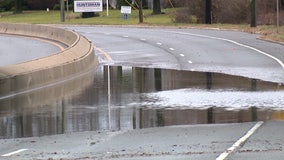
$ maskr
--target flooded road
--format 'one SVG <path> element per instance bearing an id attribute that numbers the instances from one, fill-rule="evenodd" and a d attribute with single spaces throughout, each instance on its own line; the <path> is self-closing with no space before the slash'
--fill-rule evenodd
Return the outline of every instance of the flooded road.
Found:
<path id="1" fill-rule="evenodd" d="M 98 69 L 90 71 L 81 76 L 51 85 L 19 94 L 4 96 L 0 97 L 0 139 L 7 138 L 25 137 L 51 135 L 72 132 L 110 130 L 131 130 L 141 128 L 175 125 L 194 124 L 226 123 L 259 121 L 264 121 L 274 119 L 284 119 L 284 89 L 283 85 L 236 76 L 232 76 L 218 73 L 185 71 L 148 68 L 112 66 L 100 66 Z"/>

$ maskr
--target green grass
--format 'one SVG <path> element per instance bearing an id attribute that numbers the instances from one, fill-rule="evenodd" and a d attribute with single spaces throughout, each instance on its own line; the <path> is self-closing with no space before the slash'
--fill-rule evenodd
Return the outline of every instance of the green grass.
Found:
<path id="1" fill-rule="evenodd" d="M 193 24 L 173 23 L 173 17 L 176 10 L 175 8 L 161 10 L 166 14 L 152 15 L 152 10 L 143 10 L 144 14 L 144 23 L 139 25 L 138 10 L 132 10 L 132 14 L 128 20 L 124 20 L 122 15 L 119 10 L 109 9 L 109 15 L 107 16 L 106 10 L 100 12 L 98 17 L 86 18 L 81 18 L 81 13 L 74 13 L 70 11 L 67 13 L 65 13 L 65 22 L 61 22 L 60 11 L 52 11 L 48 12 L 44 11 L 24 11 L 23 14 L 14 14 L 11 12 L 0 12 L 0 22 L 17 23 L 45 24 L 74 24 L 97 25 L 132 25 L 155 26 L 161 26 L 165 27 L 172 26 L 183 28 L 191 27 L 198 28 L 210 28 L 231 29 L 243 31 L 253 33 L 261 33 L 265 39 L 280 41 L 284 42 L 284 26 L 280 26 L 279 33 L 276 32 L 276 27 L 273 25 L 267 25 L 259 26 L 256 28 L 252 28 L 247 24 L 214 24 L 210 25 L 200 24 Z"/>
<path id="2" fill-rule="evenodd" d="M 49 24 L 58 23 L 60 20 L 60 13 L 58 12 L 52 12 L 36 11 L 26 11 L 22 14 L 9 14 L 1 13 L 1 17 L 0 20 L 1 22 L 18 23 L 26 23 L 39 24 L 43 23 L 44 24 Z"/>
<path id="3" fill-rule="evenodd" d="M 124 20 L 122 15 L 119 10 L 109 10 L 109 17 L 105 10 L 97 17 L 87 18 L 80 18 L 81 13 L 75 13 L 71 12 L 65 13 L 65 22 L 63 23 L 61 22 L 60 13 L 59 11 L 52 11 L 48 12 L 44 11 L 24 11 L 23 14 L 0 13 L 1 16 L 0 21 L 2 22 L 17 23 L 21 23 L 44 24 L 89 24 L 112 25 L 132 25 L 139 24 L 138 14 L 138 10 L 133 10 L 128 20 Z M 172 24 L 171 15 L 174 10 L 173 9 L 165 10 L 165 14 L 157 15 L 152 15 L 152 10 L 144 10 L 144 20 L 145 24 L 162 25 L 168 25 Z"/>

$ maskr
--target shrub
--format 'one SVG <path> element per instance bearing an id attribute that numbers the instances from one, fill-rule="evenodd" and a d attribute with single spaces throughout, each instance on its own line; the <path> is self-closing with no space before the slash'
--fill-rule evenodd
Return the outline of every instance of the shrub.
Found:
<path id="1" fill-rule="evenodd" d="M 212 0 L 212 11 L 213 23 L 227 23 L 236 24 L 245 23 L 249 25 L 251 16 L 250 3 L 251 0 Z M 180 23 L 205 23 L 205 0 L 176 0 L 175 5 L 179 6 L 183 5 L 183 8 L 178 9 L 174 16 L 173 21 Z M 266 24 L 276 24 L 276 1 L 266 0 L 257 0 L 257 22 L 259 25 Z M 281 4 L 280 23 L 284 24 L 284 0 L 280 0 Z"/>
<path id="2" fill-rule="evenodd" d="M 117 6 L 120 10 L 121 6 L 128 6 L 128 4 L 129 3 L 125 2 L 125 0 L 117 0 Z M 127 1 L 131 3 L 131 1 L 129 0 Z"/>
<path id="3" fill-rule="evenodd" d="M 213 7 L 212 6 L 213 19 L 213 23 L 230 23 L 234 24 L 238 23 L 249 23 L 250 19 L 250 0 L 214 0 Z"/>
<path id="4" fill-rule="evenodd" d="M 182 4 L 178 4 L 178 3 L 175 5 L 181 5 L 183 4 L 184 7 L 179 9 L 175 14 L 174 22 L 181 23 L 204 23 L 205 19 L 204 20 L 205 12 L 205 3 L 202 3 L 206 1 L 202 0 L 192 0 L 190 1 L 178 1 L 179 3 L 183 3 Z"/>
<path id="5" fill-rule="evenodd" d="M 276 24 L 276 6 L 277 6 L 275 1 L 262 0 L 258 0 L 258 8 L 257 13 L 258 11 L 257 23 L 259 24 L 263 24 L 267 25 L 272 24 Z M 280 23 L 284 23 L 284 4 L 284 0 L 281 0 L 280 3 L 282 9 L 280 9 Z"/>
<path id="6" fill-rule="evenodd" d="M 0 0 L 0 11 L 2 12 L 7 11 L 11 11 L 13 8 L 15 4 L 13 0 Z"/>

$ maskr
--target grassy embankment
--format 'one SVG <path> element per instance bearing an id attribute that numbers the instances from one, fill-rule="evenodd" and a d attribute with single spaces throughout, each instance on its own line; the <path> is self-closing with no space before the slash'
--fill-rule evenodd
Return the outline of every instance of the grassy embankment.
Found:
<path id="1" fill-rule="evenodd" d="M 272 25 L 268 26 L 259 26 L 256 28 L 252 28 L 248 25 L 244 25 L 218 24 L 207 25 L 201 24 L 189 24 L 173 23 L 173 16 L 176 9 L 166 9 L 162 11 L 166 14 L 156 15 L 151 15 L 152 10 L 143 10 L 144 14 L 144 23 L 139 25 L 138 14 L 138 10 L 133 10 L 131 16 L 130 14 L 130 19 L 126 20 L 123 19 L 123 16 L 120 12 L 120 10 L 109 10 L 109 17 L 104 9 L 98 17 L 86 18 L 80 18 L 80 13 L 74 13 L 70 11 L 64 15 L 66 16 L 65 22 L 61 22 L 60 17 L 60 11 L 52 11 L 48 12 L 44 11 L 26 11 L 22 14 L 13 14 L 8 12 L 0 13 L 0 22 L 19 23 L 45 24 L 74 24 L 97 25 L 129 25 L 152 26 L 156 26 L 163 27 L 167 26 L 176 27 L 183 27 L 206 28 L 210 28 L 231 29 L 244 31 L 254 33 L 258 33 L 262 34 L 264 39 L 275 40 L 284 42 L 284 26 L 281 26 L 279 30 L 279 35 L 276 31 L 276 26 Z"/>

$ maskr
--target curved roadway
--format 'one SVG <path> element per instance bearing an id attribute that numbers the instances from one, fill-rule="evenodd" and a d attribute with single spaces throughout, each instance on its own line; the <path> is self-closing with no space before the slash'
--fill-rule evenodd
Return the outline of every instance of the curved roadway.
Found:
<path id="1" fill-rule="evenodd" d="M 179 29 L 137 28 L 119 27 L 97 26 L 72 26 L 68 29 L 72 29 L 88 37 L 94 44 L 96 49 L 96 53 L 101 57 L 102 62 L 136 66 L 164 68 L 168 68 L 182 70 L 188 70 L 205 71 L 220 72 L 265 80 L 282 83 L 284 82 L 284 45 L 263 41 L 258 39 L 258 35 L 234 31 L 224 31 L 211 29 L 207 30 L 201 29 Z"/>
<path id="2" fill-rule="evenodd" d="M 88 37 L 94 44 L 97 55 L 101 58 L 101 62 L 135 66 L 163 68 L 183 70 L 219 72 L 276 82 L 284 83 L 284 55 L 282 51 L 284 50 L 284 45 L 263 41 L 258 39 L 258 35 L 234 31 L 209 30 L 191 29 L 178 29 L 138 28 L 120 27 L 98 26 L 69 26 L 68 28 L 76 31 Z M 60 49 L 57 44 L 52 44 L 30 38 L 26 38 L 14 36 L 0 35 L 0 52 L 1 66 L 19 63 L 34 59 L 45 57 L 58 52 Z"/>

